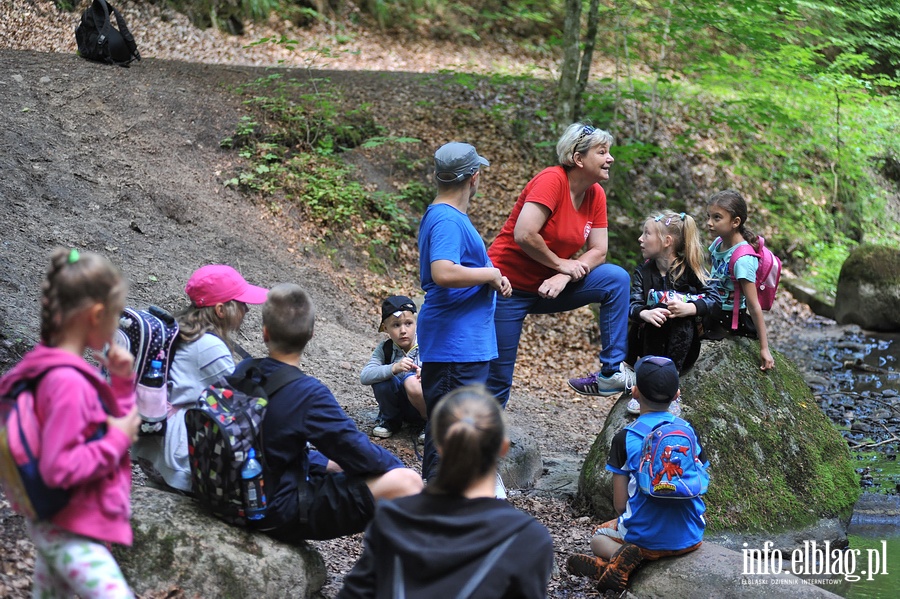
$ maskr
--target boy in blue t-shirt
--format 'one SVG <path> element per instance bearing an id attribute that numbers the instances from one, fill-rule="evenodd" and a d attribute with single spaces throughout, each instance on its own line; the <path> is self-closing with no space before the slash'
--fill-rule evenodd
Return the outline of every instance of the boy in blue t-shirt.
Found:
<path id="1" fill-rule="evenodd" d="M 643 561 L 684 554 L 697 549 L 701 544 L 705 526 L 705 504 L 700 497 L 685 499 L 654 499 L 639 490 L 636 476 L 641 460 L 643 438 L 622 428 L 613 438 L 606 468 L 613 473 L 613 501 L 619 517 L 600 526 L 591 540 L 592 556 L 576 554 L 569 557 L 567 564 L 570 573 L 595 578 L 600 590 L 625 590 L 630 573 Z M 668 412 L 669 404 L 680 395 L 678 370 L 670 358 L 656 356 L 646 356 L 638 361 L 635 367 L 636 383 L 631 393 L 640 403 L 639 421 L 652 428 L 660 422 L 675 420 Z M 697 455 L 704 467 L 708 466 L 698 439 Z"/>
<path id="2" fill-rule="evenodd" d="M 490 261 L 483 241 L 466 214 L 469 202 L 477 192 L 480 180 L 480 167 L 489 165 L 489 161 L 478 155 L 473 145 L 451 141 L 436 150 L 434 178 L 439 192 L 421 219 L 418 241 L 420 256 L 420 278 L 425 297 L 418 319 L 422 388 L 428 416 L 442 397 L 457 387 L 487 381 L 490 361 L 498 356 L 494 322 L 495 293 L 499 291 L 507 298 L 513 291 L 508 280 Z M 423 478 L 430 479 L 436 472 L 438 460 L 431 436 L 430 425 L 426 424 Z"/>

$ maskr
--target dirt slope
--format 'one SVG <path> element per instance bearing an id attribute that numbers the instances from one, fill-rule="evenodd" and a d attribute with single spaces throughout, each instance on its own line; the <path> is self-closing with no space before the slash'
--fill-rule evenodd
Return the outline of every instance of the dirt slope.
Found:
<path id="1" fill-rule="evenodd" d="M 6 370 L 37 337 L 39 286 L 51 248 L 61 245 L 88 249 L 106 254 L 124 269 L 132 284 L 129 302 L 140 307 L 152 303 L 174 310 L 183 304 L 183 284 L 195 268 L 209 262 L 234 264 L 253 284 L 270 285 L 284 281 L 298 282 L 310 292 L 317 307 L 317 331 L 304 359 L 304 369 L 325 382 L 364 430 L 369 426 L 375 403 L 356 378 L 376 341 L 372 301 L 347 283 L 357 276 L 372 276 L 349 263 L 323 259 L 303 249 L 315 245 L 315 235 L 287 215 L 276 220 L 264 205 L 222 186 L 234 155 L 219 148 L 218 141 L 231 133 L 239 115 L 240 99 L 228 92 L 232 84 L 260 74 L 252 67 L 224 67 L 149 59 L 134 69 L 105 68 L 70 55 L 0 50 L 0 113 L 7 116 L 0 135 L 0 285 L 0 369 Z M 547 458 L 575 460 L 586 451 L 607 412 L 608 400 L 542 399 L 521 395 L 512 399 L 510 415 L 532 425 Z M 511 499 L 519 507 L 539 516 L 553 531 L 561 561 L 573 546 L 582 549 L 590 524 L 579 521 L 562 499 L 541 494 L 520 494 Z M 0 503 L 5 566 L 0 574 L 0 596 L 25 596 L 31 568 L 29 543 L 23 539 L 21 523 Z M 318 544 L 333 574 L 325 595 L 332 596 L 360 550 L 358 537 Z M 347 72 L 341 85 L 352 89 L 358 76 L 370 95 L 397 93 L 389 78 Z M 253 310 L 245 323 L 242 341 L 252 353 L 262 353 L 258 310 Z M 382 442 L 413 466 L 417 466 L 407 434 Z M 578 593 L 588 588 L 564 575 L 552 584 Z"/>

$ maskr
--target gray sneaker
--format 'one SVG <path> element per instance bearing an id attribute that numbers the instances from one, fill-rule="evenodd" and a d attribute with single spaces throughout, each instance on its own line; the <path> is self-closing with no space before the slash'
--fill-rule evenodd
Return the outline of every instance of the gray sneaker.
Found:
<path id="1" fill-rule="evenodd" d="M 635 377 L 634 370 L 622 361 L 618 372 L 608 377 L 601 376 L 600 372 L 590 374 L 586 377 L 580 378 L 573 378 L 568 380 L 569 386 L 579 394 L 591 396 L 609 396 L 629 390 L 635 385 Z"/>

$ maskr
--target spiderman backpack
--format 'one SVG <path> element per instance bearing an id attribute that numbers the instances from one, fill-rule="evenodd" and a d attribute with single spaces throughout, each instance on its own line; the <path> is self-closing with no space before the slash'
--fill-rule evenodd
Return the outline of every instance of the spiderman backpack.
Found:
<path id="1" fill-rule="evenodd" d="M 709 481 L 709 476 L 706 465 L 699 460 L 699 445 L 694 431 L 685 420 L 672 416 L 672 420 L 663 421 L 651 427 L 639 419 L 625 428 L 643 438 L 640 464 L 636 477 L 641 492 L 651 497 L 670 499 L 688 499 L 698 497 L 706 493 Z"/>

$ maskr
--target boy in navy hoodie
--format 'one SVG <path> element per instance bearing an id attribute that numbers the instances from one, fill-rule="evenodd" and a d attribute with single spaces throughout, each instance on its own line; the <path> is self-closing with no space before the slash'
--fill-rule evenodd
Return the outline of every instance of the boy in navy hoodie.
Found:
<path id="1" fill-rule="evenodd" d="M 282 541 L 293 542 L 309 539 L 328 539 L 361 532 L 373 516 L 376 500 L 396 498 L 417 493 L 423 488 L 421 478 L 388 451 L 371 443 L 342 410 L 329 389 L 317 379 L 300 371 L 298 377 L 271 395 L 262 425 L 268 505 L 266 515 L 255 527 Z M 285 367 L 298 369 L 303 352 L 313 333 L 315 314 L 310 298 L 298 285 L 282 284 L 270 289 L 263 311 L 263 338 L 270 354 L 257 365 L 266 378 Z M 310 452 L 308 444 L 314 445 L 319 452 Z"/>

